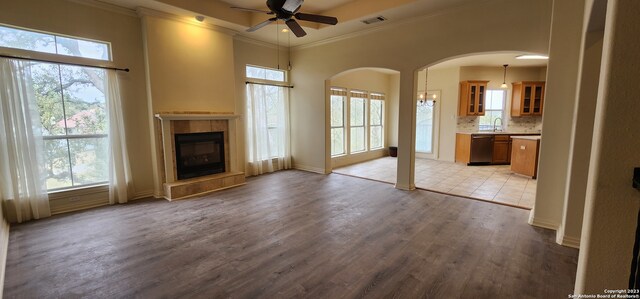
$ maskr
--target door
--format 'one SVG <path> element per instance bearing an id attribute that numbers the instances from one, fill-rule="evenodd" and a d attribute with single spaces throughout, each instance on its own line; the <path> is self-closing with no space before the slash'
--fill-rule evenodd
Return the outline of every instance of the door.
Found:
<path id="1" fill-rule="evenodd" d="M 441 105 L 440 90 L 429 90 L 427 93 L 427 98 L 423 101 L 418 100 L 416 110 L 416 157 L 421 158 L 438 159 L 439 127 L 439 106 Z"/>

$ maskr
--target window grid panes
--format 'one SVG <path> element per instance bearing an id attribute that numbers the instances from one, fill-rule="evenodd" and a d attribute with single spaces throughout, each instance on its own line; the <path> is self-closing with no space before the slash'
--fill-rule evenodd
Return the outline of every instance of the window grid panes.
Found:
<path id="1" fill-rule="evenodd" d="M 44 63 L 36 63 L 31 66 L 31 74 L 41 123 L 43 130 L 45 154 L 46 184 L 48 190 L 56 190 L 104 183 L 108 182 L 108 124 L 106 112 L 106 101 L 104 92 L 105 84 L 105 71 L 100 69 Z"/>
<path id="2" fill-rule="evenodd" d="M 345 154 L 345 128 L 344 124 L 345 108 L 346 96 L 332 95 L 331 96 L 331 155 L 334 156 Z"/>
<path id="3" fill-rule="evenodd" d="M 384 105 L 382 100 L 372 99 L 370 101 L 370 149 L 377 149 L 382 148 L 384 143 L 383 124 L 383 117 Z"/>
<path id="4" fill-rule="evenodd" d="M 432 153 L 433 149 L 433 143 L 432 145 L 433 137 L 433 109 L 435 106 L 433 100 L 427 100 L 426 104 L 420 105 L 418 101 L 416 116 L 416 152 L 427 153 Z"/>
<path id="5" fill-rule="evenodd" d="M 504 122 L 504 111 L 506 94 L 506 90 L 487 90 L 485 101 L 486 104 L 485 115 L 479 118 L 479 130 L 486 130 L 486 131 L 494 129 L 494 121 L 496 124 L 496 129 L 501 131 L 504 127 L 503 120 Z M 501 119 L 496 122 L 495 120 L 499 118 Z"/>
<path id="6" fill-rule="evenodd" d="M 54 54 L 87 58 L 107 61 L 111 60 L 110 47 L 109 43 L 62 36 L 48 33 L 44 33 L 12 27 L 4 25 L 0 25 L 0 47 L 12 48 Z"/>
<path id="7" fill-rule="evenodd" d="M 246 77 L 249 78 L 279 82 L 285 82 L 286 78 L 285 71 L 281 70 L 272 69 L 261 67 L 252 66 L 248 65 L 246 68 Z"/>
<path id="8" fill-rule="evenodd" d="M 362 152 L 366 150 L 366 131 L 365 127 L 366 123 L 366 103 L 367 99 L 362 97 L 356 97 L 352 96 L 350 100 L 350 150 L 351 153 Z"/>

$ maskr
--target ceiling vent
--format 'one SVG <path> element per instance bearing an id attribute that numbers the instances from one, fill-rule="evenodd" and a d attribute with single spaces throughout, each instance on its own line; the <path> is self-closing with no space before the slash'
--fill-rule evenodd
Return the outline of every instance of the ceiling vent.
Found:
<path id="1" fill-rule="evenodd" d="M 360 21 L 368 25 L 385 21 L 387 20 L 386 18 L 382 16 L 378 16 L 378 17 L 371 18 Z"/>

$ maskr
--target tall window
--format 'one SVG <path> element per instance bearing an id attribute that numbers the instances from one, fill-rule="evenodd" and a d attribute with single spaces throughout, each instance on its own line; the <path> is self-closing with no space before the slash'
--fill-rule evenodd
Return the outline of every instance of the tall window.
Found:
<path id="1" fill-rule="evenodd" d="M 247 105 L 246 109 L 247 121 L 247 160 L 249 164 L 249 175 L 255 175 L 290 167 L 290 144 L 288 100 L 288 89 L 282 86 L 286 81 L 286 75 L 284 71 L 254 66 L 246 66 L 246 76 L 252 83 L 247 84 Z"/>
<path id="2" fill-rule="evenodd" d="M 331 101 L 330 105 L 331 115 L 331 155 L 336 156 L 345 154 L 345 107 L 347 93 L 344 89 L 332 88 L 331 91 Z"/>
<path id="3" fill-rule="evenodd" d="M 504 111 L 506 92 L 505 90 L 487 90 L 486 99 L 486 104 L 485 115 L 479 118 L 479 130 L 493 130 L 494 126 L 494 123 L 496 123 L 498 129 L 502 129 L 504 126 Z M 501 119 L 496 122 L 497 118 Z"/>
<path id="4" fill-rule="evenodd" d="M 105 92 L 105 71 L 101 69 L 34 62 L 30 64 L 30 72 L 44 137 L 46 184 L 47 190 L 54 190 L 105 183 L 109 180 L 108 165 L 108 125 Z M 109 43 L 66 37 L 5 26 L 0 26 L 0 47 L 12 48 L 63 55 L 104 60 L 110 60 L 110 48 Z"/>
<path id="5" fill-rule="evenodd" d="M 352 91 L 350 99 L 350 152 L 352 153 L 361 152 L 366 150 L 366 111 L 367 93 Z"/>
<path id="6" fill-rule="evenodd" d="M 372 93 L 370 96 L 370 107 L 369 111 L 370 119 L 369 126 L 370 132 L 370 149 L 378 149 L 383 147 L 384 143 L 383 115 L 384 109 L 384 97 L 382 94 L 378 94 Z"/>

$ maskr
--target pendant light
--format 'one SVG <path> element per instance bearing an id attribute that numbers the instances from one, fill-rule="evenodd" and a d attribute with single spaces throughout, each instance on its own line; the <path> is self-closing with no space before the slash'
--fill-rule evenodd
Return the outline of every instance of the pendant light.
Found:
<path id="1" fill-rule="evenodd" d="M 419 99 L 418 104 L 420 106 L 432 107 L 435 105 L 436 101 L 436 94 L 432 94 L 432 99 L 433 99 L 430 104 L 428 99 L 427 82 L 428 68 L 424 68 L 425 74 L 425 81 L 424 92 L 419 95 Z"/>
<path id="2" fill-rule="evenodd" d="M 504 71 L 503 82 L 500 87 L 503 89 L 507 89 L 508 87 L 506 83 L 506 73 L 508 65 L 509 64 L 504 64 L 503 67 L 504 67 Z"/>

